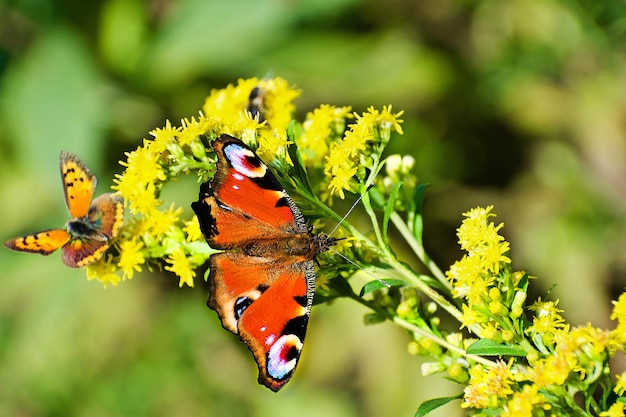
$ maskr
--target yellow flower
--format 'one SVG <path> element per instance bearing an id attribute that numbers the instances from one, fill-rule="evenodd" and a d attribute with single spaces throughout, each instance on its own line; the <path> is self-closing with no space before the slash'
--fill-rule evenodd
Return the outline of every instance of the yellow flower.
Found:
<path id="1" fill-rule="evenodd" d="M 514 381 L 508 365 L 501 361 L 494 366 L 487 368 L 481 365 L 474 366 L 470 371 L 470 380 L 469 384 L 464 390 L 464 399 L 460 407 L 481 409 L 488 408 L 495 408 L 499 402 L 499 398 L 505 398 L 513 393 L 511 386 Z"/>
<path id="2" fill-rule="evenodd" d="M 144 146 L 149 147 L 150 151 L 154 154 L 162 154 L 167 148 L 170 143 L 176 139 L 181 130 L 181 127 L 172 127 L 172 126 L 169 120 L 166 120 L 166 124 L 164 128 L 157 128 L 149 132 L 152 137 L 153 135 L 154 140 L 145 144 Z"/>
<path id="3" fill-rule="evenodd" d="M 345 126 L 345 119 L 351 116 L 350 111 L 351 107 L 336 107 L 324 104 L 307 114 L 306 119 L 303 123 L 303 131 L 301 136 L 298 141 L 298 147 L 301 152 L 304 163 L 313 166 L 321 163 L 327 154 L 329 149 L 328 144 L 331 138 L 343 133 Z"/>
<path id="4" fill-rule="evenodd" d="M 326 161 L 324 171 L 325 174 L 334 176 L 338 170 L 342 167 L 347 166 L 351 166 L 350 155 L 350 150 L 346 147 L 342 146 L 342 143 L 335 142 L 331 144 L 329 154 L 325 157 Z"/>
<path id="5" fill-rule="evenodd" d="M 394 131 L 401 135 L 404 133 L 400 125 L 404 121 L 398 118 L 403 115 L 404 111 L 393 114 L 391 105 L 388 106 L 383 106 L 383 109 L 377 119 L 378 127 L 379 125 L 380 134 L 382 138 L 388 140 L 391 132 Z"/>
<path id="6" fill-rule="evenodd" d="M 619 396 L 623 396 L 626 391 L 626 372 L 624 372 L 620 375 L 616 375 L 616 382 L 613 391 Z"/>
<path id="7" fill-rule="evenodd" d="M 544 396 L 538 392 L 538 387 L 535 385 L 529 384 L 531 385 L 524 385 L 522 392 L 515 392 L 511 398 L 504 407 L 501 417 L 533 417 L 533 410 L 545 402 Z"/>
<path id="8" fill-rule="evenodd" d="M 599 416 L 602 417 L 624 417 L 625 415 L 625 407 L 626 405 L 622 402 L 618 401 L 611 405 L 611 407 L 606 411 L 600 413 Z"/>
<path id="9" fill-rule="evenodd" d="M 620 295 L 617 301 L 612 301 L 614 308 L 610 318 L 613 320 L 617 320 L 621 323 L 626 323 L 626 291 Z"/>
<path id="10" fill-rule="evenodd" d="M 558 314 L 563 311 L 558 309 L 557 310 L 558 300 L 555 301 L 543 302 L 540 297 L 537 302 L 530 306 L 529 309 L 535 311 L 535 316 L 533 319 L 533 325 L 526 330 L 531 334 L 539 334 L 543 336 L 545 341 L 551 341 L 553 336 L 559 328 L 566 328 L 565 320 Z"/>
<path id="11" fill-rule="evenodd" d="M 120 178 L 118 185 L 118 189 L 119 191 L 128 203 L 131 214 L 142 214 L 146 215 L 150 213 L 163 203 L 162 201 L 156 198 L 156 185 L 153 183 L 149 183 L 145 186 L 137 185 L 131 190 L 127 196 L 124 196 L 122 187 L 132 182 L 132 177 L 125 176 Z"/>
<path id="12" fill-rule="evenodd" d="M 234 122 L 238 120 L 245 111 L 248 101 L 252 89 L 258 85 L 259 81 L 256 77 L 245 80 L 239 79 L 236 87 L 230 84 L 225 88 L 211 91 L 211 94 L 206 99 L 202 109 L 202 113 L 209 116 L 222 126 L 230 126 Z"/>
<path id="13" fill-rule="evenodd" d="M 180 215 L 183 211 L 182 207 L 175 208 L 174 202 L 172 203 L 169 208 L 163 211 L 156 209 L 152 210 L 150 214 L 146 216 L 145 223 L 146 231 L 159 240 L 172 231 L 172 230 L 178 221 Z"/>
<path id="14" fill-rule="evenodd" d="M 200 240 L 203 238 L 203 234 L 202 234 L 197 216 L 194 215 L 189 221 L 185 221 L 185 225 L 182 230 L 187 234 L 186 241 L 191 242 Z"/>
<path id="15" fill-rule="evenodd" d="M 488 317 L 484 314 L 480 312 L 465 304 L 463 304 L 462 307 L 463 313 L 461 317 L 462 324 L 461 329 L 464 327 L 470 327 L 476 324 L 480 323 L 484 323 L 488 321 Z"/>
<path id="16" fill-rule="evenodd" d="M 144 264 L 145 260 L 144 256 L 142 252 L 143 247 L 143 243 L 134 238 L 130 240 L 122 241 L 119 246 L 120 248 L 120 259 L 117 265 L 121 268 L 124 278 L 132 279 L 135 271 L 137 272 L 141 272 L 140 264 Z"/>
<path id="17" fill-rule="evenodd" d="M 148 150 L 150 149 L 143 147 L 139 147 L 135 150 L 130 152 L 126 152 L 127 160 L 125 161 L 120 161 L 120 165 L 127 167 L 125 174 L 133 176 L 135 181 L 140 184 L 145 184 L 157 181 L 164 181 L 166 176 L 162 166 L 161 166 L 157 157 Z"/>
<path id="18" fill-rule="evenodd" d="M 182 129 L 178 136 L 178 142 L 180 146 L 184 146 L 189 145 L 195 140 L 199 137 L 205 134 L 210 130 L 211 126 L 211 121 L 205 117 L 201 115 L 197 120 L 193 116 L 191 120 L 185 119 L 182 120 Z"/>
<path id="19" fill-rule="evenodd" d="M 286 134 L 280 135 L 276 132 L 271 132 L 265 131 L 260 133 L 259 140 L 258 138 L 259 147 L 257 151 L 258 156 L 264 161 L 268 162 L 276 159 L 283 160 L 287 160 L 286 156 L 286 147 L 290 142 L 286 139 Z"/>
<path id="20" fill-rule="evenodd" d="M 96 279 L 102 282 L 105 289 L 108 284 L 112 284 L 113 286 L 117 286 L 121 278 L 115 273 L 117 269 L 115 264 L 111 262 L 112 256 L 109 255 L 107 259 L 103 258 L 98 261 L 87 266 L 87 276 L 88 280 Z"/>
<path id="21" fill-rule="evenodd" d="M 190 287 L 194 287 L 194 282 L 195 272 L 192 268 L 188 259 L 183 249 L 179 246 L 174 249 L 166 260 L 172 266 L 165 266 L 166 270 L 173 272 L 179 277 L 179 287 L 182 287 L 184 283 Z"/>
<path id="22" fill-rule="evenodd" d="M 301 91 L 290 87 L 287 81 L 279 77 L 271 79 L 262 80 L 258 83 L 258 87 L 263 93 L 263 105 L 265 112 L 265 119 L 270 130 L 279 132 L 281 134 L 286 131 L 295 111 L 295 107 L 292 102 L 301 94 Z"/>
<path id="23" fill-rule="evenodd" d="M 345 199 L 344 190 L 351 191 L 351 181 L 356 173 L 358 168 L 354 167 L 346 166 L 341 166 L 336 170 L 335 175 L 331 180 L 329 186 L 330 191 L 332 195 L 338 195 L 341 199 Z"/>

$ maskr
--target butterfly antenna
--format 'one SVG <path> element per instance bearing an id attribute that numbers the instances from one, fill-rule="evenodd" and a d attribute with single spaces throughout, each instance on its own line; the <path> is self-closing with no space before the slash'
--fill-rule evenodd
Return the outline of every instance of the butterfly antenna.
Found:
<path id="1" fill-rule="evenodd" d="M 363 268 L 363 267 L 352 260 L 348 258 L 341 253 L 331 248 L 328 249 L 349 263 L 355 266 L 368 275 L 377 280 L 383 285 L 388 288 L 391 288 L 391 285 L 387 282 L 369 271 Z"/>
<path id="2" fill-rule="evenodd" d="M 332 230 L 328 235 L 328 236 L 332 236 L 338 229 L 340 226 L 351 213 L 359 202 L 362 200 L 364 195 L 367 194 L 374 184 L 370 182 L 370 184 L 365 191 L 365 192 L 358 197 L 346 213 Z"/>
<path id="3" fill-rule="evenodd" d="M 384 280 L 370 272 L 366 270 L 361 266 L 341 253 L 331 248 L 328 249 L 346 261 L 377 280 L 383 285 L 388 288 L 392 288 L 390 284 Z M 370 183 L 365 192 L 360 195 L 355 201 L 346 213 L 337 224 L 329 234 L 328 237 L 334 234 L 340 226 L 351 213 L 359 202 L 362 200 L 364 195 L 372 188 L 374 184 Z"/>

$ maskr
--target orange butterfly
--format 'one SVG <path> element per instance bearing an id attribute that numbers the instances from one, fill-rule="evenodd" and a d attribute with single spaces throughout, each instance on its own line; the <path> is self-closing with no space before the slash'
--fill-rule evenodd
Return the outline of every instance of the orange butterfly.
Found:
<path id="1" fill-rule="evenodd" d="M 124 205 L 123 197 L 112 193 L 104 193 L 91 202 L 98 180 L 83 163 L 74 154 L 67 152 L 62 152 L 60 156 L 60 168 L 63 184 L 66 204 L 72 219 L 67 222 L 65 228 L 55 228 L 11 239 L 5 242 L 4 246 L 11 250 L 48 255 L 62 247 L 62 260 L 68 266 L 74 268 L 83 267 L 100 259 L 108 248 L 110 239 L 116 237 L 123 223 Z"/>

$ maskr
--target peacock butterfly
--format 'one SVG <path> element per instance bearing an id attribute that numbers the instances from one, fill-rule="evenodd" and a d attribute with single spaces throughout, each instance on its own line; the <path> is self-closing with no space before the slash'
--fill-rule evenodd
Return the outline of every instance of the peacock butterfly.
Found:
<path id="1" fill-rule="evenodd" d="M 210 256 L 210 265 L 208 306 L 217 312 L 223 327 L 235 334 L 249 347 L 259 368 L 259 382 L 274 391 L 281 389 L 291 378 L 298 362 L 302 349 L 314 294 L 316 276 L 313 261 L 317 255 L 336 243 L 336 239 L 323 234 L 315 235 L 310 232 L 300 210 L 268 168 L 250 148 L 236 138 L 223 134 L 212 144 L 217 156 L 217 166 L 214 178 L 200 186 L 199 200 L 191 205 L 198 218 L 202 232 L 212 248 L 225 251 Z"/>

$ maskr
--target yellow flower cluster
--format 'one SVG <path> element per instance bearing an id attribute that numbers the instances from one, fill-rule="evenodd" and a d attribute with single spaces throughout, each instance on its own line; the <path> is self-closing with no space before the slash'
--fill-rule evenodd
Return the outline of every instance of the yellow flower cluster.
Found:
<path id="1" fill-rule="evenodd" d="M 570 328 L 561 315 L 557 301 L 544 301 L 540 298 L 527 308 L 533 315 L 528 319 L 523 315 L 528 276 L 521 272 L 510 273 L 509 244 L 498 234 L 504 225 L 488 221 L 493 215 L 491 206 L 486 208 L 475 208 L 464 214 L 466 218 L 458 230 L 459 244 L 468 253 L 446 272 L 455 296 L 462 300 L 462 327 L 467 327 L 482 338 L 523 348 L 528 354 L 522 361 L 514 355 L 506 365 L 501 361 L 490 367 L 483 363 L 474 365 L 469 372 L 469 383 L 464 391 L 463 407 L 476 410 L 499 410 L 498 415 L 513 417 L 530 417 L 538 415 L 549 415 L 556 405 L 561 409 L 573 409 L 577 407 L 572 394 L 579 392 L 586 392 L 597 385 L 599 378 L 605 378 L 609 360 L 618 349 L 623 351 L 626 338 L 626 295 L 622 295 L 615 305 L 612 318 L 618 320 L 617 328 L 610 332 L 589 325 Z M 623 415 L 621 406 L 612 406 L 607 416 Z M 623 393 L 626 384 L 620 384 L 620 376 L 614 392 Z"/>
<path id="2" fill-rule="evenodd" d="M 626 350 L 626 291 L 620 295 L 618 300 L 613 302 L 614 308 L 610 318 L 613 320 L 617 320 L 617 326 L 611 333 L 611 337 L 615 344 L 617 349 L 622 350 Z"/>
<path id="3" fill-rule="evenodd" d="M 216 161 L 209 148 L 211 140 L 223 133 L 232 135 L 251 145 L 265 162 L 274 167 L 285 167 L 292 164 L 286 151 L 290 138 L 288 132 L 295 108 L 292 101 L 301 94 L 281 78 L 259 80 L 251 78 L 212 92 L 206 99 L 198 116 L 182 120 L 179 126 L 174 126 L 167 120 L 164 126 L 150 132 L 151 139 L 144 139 L 142 145 L 126 154 L 126 160 L 119 162 L 126 169 L 120 174 L 116 175 L 114 189 L 124 198 L 132 217 L 127 220 L 108 255 L 88 267 L 87 277 L 115 285 L 122 279 L 131 279 L 145 268 L 158 268 L 173 272 L 178 276 L 180 285 L 193 286 L 196 268 L 205 262 L 214 251 L 205 244 L 196 216 L 186 217 L 184 208 L 174 203 L 167 204 L 161 193 L 165 185 L 174 182 L 179 175 L 196 174 L 199 182 L 205 181 L 212 176 Z M 361 115 L 351 114 L 349 107 L 336 107 L 324 105 L 308 114 L 304 123 L 296 128 L 294 137 L 298 142 L 303 162 L 315 178 L 315 190 L 326 189 L 327 198 L 334 194 L 344 197 L 344 190 L 355 190 L 357 182 L 354 177 L 358 170 L 364 172 L 364 158 L 371 157 L 372 151 L 367 144 L 375 144 L 380 147 L 386 144 L 392 131 L 401 132 L 399 117 L 403 112 L 393 114 L 390 106 L 380 111 L 371 108 Z M 346 120 L 353 117 L 357 119 L 344 135 Z"/>
<path id="4" fill-rule="evenodd" d="M 286 131 L 294 109 L 292 102 L 299 94 L 282 79 L 263 80 L 253 79 L 240 80 L 236 86 L 230 85 L 222 90 L 214 90 L 204 103 L 203 112 L 197 117 L 182 120 L 180 126 L 174 126 L 167 120 L 165 126 L 150 131 L 151 139 L 144 139 L 142 145 L 126 154 L 126 160 L 119 163 L 125 168 L 123 173 L 116 175 L 114 189 L 124 198 L 133 217 L 127 220 L 115 242 L 116 254 L 110 254 L 87 268 L 88 279 L 98 279 L 105 284 L 117 285 L 121 279 L 131 279 L 146 266 L 163 268 L 178 275 L 180 285 L 194 286 L 195 269 L 206 261 L 213 252 L 205 243 L 196 217 L 183 218 L 184 208 L 173 203 L 165 207 L 160 193 L 166 183 L 173 181 L 177 176 L 196 171 L 200 181 L 206 179 L 214 161 L 207 156 L 206 141 L 223 133 L 229 133 L 249 142 L 261 142 L 260 154 L 269 154 L 274 159 L 278 148 L 286 144 Z M 257 89 L 261 102 L 263 114 L 253 117 L 249 109 L 252 89 Z"/>
<path id="5" fill-rule="evenodd" d="M 470 327 L 477 324 L 481 324 L 483 331 L 479 336 L 501 341 L 503 336 L 510 336 L 511 325 L 507 325 L 494 317 L 506 317 L 513 305 L 515 298 L 515 289 L 523 274 L 510 274 L 510 260 L 507 255 L 509 244 L 498 233 L 503 227 L 502 223 L 497 226 L 488 220 L 496 215 L 492 213 L 493 205 L 486 208 L 478 207 L 463 214 L 466 218 L 457 231 L 460 247 L 467 252 L 462 259 L 453 264 L 446 274 L 452 286 L 454 296 L 464 299 L 468 302 L 462 305 L 463 319 L 463 326 Z"/>
<path id="6" fill-rule="evenodd" d="M 365 166 L 372 166 L 371 158 L 375 158 L 380 154 L 376 151 L 377 145 L 384 147 L 388 142 L 392 132 L 403 133 L 400 123 L 404 122 L 399 118 L 404 112 L 392 113 L 391 106 L 384 106 L 381 112 L 372 107 L 368 108 L 366 112 L 361 115 L 354 113 L 357 122 L 349 125 L 342 140 L 330 143 L 327 156 L 325 156 L 324 174 L 330 178 L 329 185 L 329 192 L 322 195 L 328 200 L 334 195 L 344 198 L 344 191 L 356 192 L 359 181 L 364 181 L 366 172 L 361 169 Z"/>
<path id="7" fill-rule="evenodd" d="M 496 408 L 502 398 L 506 398 L 513 393 L 511 387 L 515 381 L 510 369 L 510 365 L 500 361 L 494 366 L 487 368 L 481 365 L 475 365 L 470 371 L 470 384 L 464 389 L 464 398 L 461 406 L 464 408 L 491 409 Z"/>

